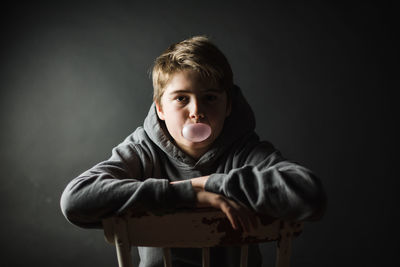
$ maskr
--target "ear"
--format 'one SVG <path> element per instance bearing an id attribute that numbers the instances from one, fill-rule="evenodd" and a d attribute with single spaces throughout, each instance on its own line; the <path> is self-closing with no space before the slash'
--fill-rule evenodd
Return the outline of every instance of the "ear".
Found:
<path id="1" fill-rule="evenodd" d="M 155 102 L 157 114 L 159 118 L 159 119 L 164 120 L 165 120 L 164 111 L 163 113 L 162 107 L 156 100 Z"/>

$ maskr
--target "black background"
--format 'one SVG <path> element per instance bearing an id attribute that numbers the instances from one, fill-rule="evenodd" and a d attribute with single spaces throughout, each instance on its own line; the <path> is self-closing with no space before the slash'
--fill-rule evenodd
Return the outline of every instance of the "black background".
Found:
<path id="1" fill-rule="evenodd" d="M 14 2 L 2 5 L 0 70 L 1 152 L 0 209 L 1 207 L 1 266 L 117 266 L 114 247 L 105 242 L 101 230 L 84 230 L 71 225 L 63 218 L 59 206 L 59 198 L 68 181 L 93 165 L 110 157 L 111 149 L 142 123 L 151 103 L 152 87 L 148 72 L 154 59 L 170 44 L 198 34 L 207 34 L 224 52 L 232 65 L 235 81 L 243 90 L 256 115 L 258 135 L 274 143 L 286 157 L 297 161 L 315 171 L 323 181 L 329 200 L 327 213 L 322 221 L 306 224 L 304 232 L 294 243 L 291 266 L 395 266 L 398 210 L 396 200 L 395 126 L 398 122 L 394 115 L 397 67 L 394 25 L 396 9 L 390 2 L 331 3 L 324 1 L 276 1 L 193 1 L 59 2 L 32 1 L 32 3 Z M 273 246 L 263 244 L 267 265 L 273 262 Z"/>

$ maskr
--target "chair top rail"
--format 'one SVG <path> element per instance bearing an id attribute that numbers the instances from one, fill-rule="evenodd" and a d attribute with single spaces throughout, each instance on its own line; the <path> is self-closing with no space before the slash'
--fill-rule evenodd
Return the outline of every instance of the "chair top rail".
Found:
<path id="1" fill-rule="evenodd" d="M 260 243 L 280 240 L 282 236 L 297 236 L 303 231 L 303 222 L 292 222 L 275 219 L 268 216 L 257 214 L 257 228 L 252 228 L 249 233 L 233 229 L 225 214 L 219 210 L 206 208 L 208 209 L 182 210 L 173 213 L 159 214 L 159 215 L 148 213 L 132 213 L 117 217 L 111 217 L 103 220 L 103 224 L 106 240 L 110 243 L 114 244 L 114 235 L 120 233 L 126 233 L 129 238 L 130 246 L 169 247 L 190 247 L 195 248 L 221 246 L 230 246 L 256 243 Z"/>

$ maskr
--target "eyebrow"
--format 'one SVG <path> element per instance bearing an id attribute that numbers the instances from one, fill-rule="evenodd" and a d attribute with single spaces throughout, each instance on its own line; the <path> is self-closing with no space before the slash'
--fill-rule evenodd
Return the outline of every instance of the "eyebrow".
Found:
<path id="1" fill-rule="evenodd" d="M 170 94 L 188 93 L 194 93 L 190 90 L 183 89 L 180 89 L 170 92 Z M 220 89 L 210 88 L 211 89 L 207 89 L 202 92 L 206 93 L 211 92 L 221 93 L 224 91 Z"/>

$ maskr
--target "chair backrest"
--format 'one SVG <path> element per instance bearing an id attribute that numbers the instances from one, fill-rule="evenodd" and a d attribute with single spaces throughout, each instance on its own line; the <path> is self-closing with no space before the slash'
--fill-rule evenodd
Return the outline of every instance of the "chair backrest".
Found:
<path id="1" fill-rule="evenodd" d="M 133 267 L 132 259 L 130 253 L 130 246 L 164 247 L 164 262 L 166 267 L 171 266 L 171 257 L 169 248 L 182 248 L 186 247 L 199 248 L 203 248 L 203 266 L 209 266 L 209 248 L 215 246 L 242 245 L 241 254 L 241 266 L 247 266 L 247 256 L 248 244 L 277 241 L 277 250 L 276 267 L 283 267 L 289 266 L 289 262 L 292 238 L 300 234 L 303 228 L 303 223 L 299 222 L 290 222 L 273 219 L 269 217 L 261 215 L 257 216 L 258 220 L 258 227 L 247 233 L 233 229 L 230 224 L 224 213 L 220 211 L 212 209 L 198 209 L 194 210 L 185 210 L 161 215 L 147 214 L 129 214 L 119 217 L 111 217 L 103 220 L 103 226 L 106 239 L 109 243 L 116 245 L 119 267 Z"/>

